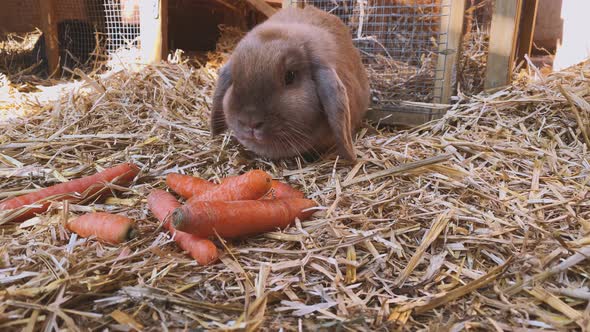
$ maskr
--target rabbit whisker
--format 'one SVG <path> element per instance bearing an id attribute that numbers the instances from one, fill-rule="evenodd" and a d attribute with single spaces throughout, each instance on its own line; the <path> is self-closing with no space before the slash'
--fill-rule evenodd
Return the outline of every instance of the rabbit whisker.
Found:
<path id="1" fill-rule="evenodd" d="M 284 145 L 286 145 L 290 146 L 292 150 L 294 150 L 299 157 L 303 158 L 301 152 L 297 146 L 293 141 L 292 139 L 291 139 L 287 136 L 280 135 L 279 138 L 282 142 L 287 143 Z"/>
<path id="2" fill-rule="evenodd" d="M 302 143 L 304 144 L 306 148 L 313 148 L 313 143 L 312 145 L 309 141 L 309 133 L 305 130 L 303 126 L 298 126 L 293 122 L 287 122 L 288 127 L 289 129 L 284 131 L 285 134 L 291 134 L 297 143 Z"/>
<path id="3" fill-rule="evenodd" d="M 303 159 L 302 152 L 300 148 L 301 147 L 303 148 L 303 152 L 307 152 L 312 151 L 310 152 L 318 153 L 314 146 L 309 142 L 305 136 L 297 132 L 287 131 L 283 135 L 291 142 L 291 146 L 298 152 L 299 156 Z"/>

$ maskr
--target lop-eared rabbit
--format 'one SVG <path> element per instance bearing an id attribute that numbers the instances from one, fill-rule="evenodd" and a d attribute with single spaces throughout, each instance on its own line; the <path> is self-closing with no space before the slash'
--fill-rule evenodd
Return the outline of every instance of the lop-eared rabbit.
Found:
<path id="1" fill-rule="evenodd" d="M 310 153 L 320 153 L 334 151 L 347 160 L 354 161 L 356 156 L 353 144 L 353 137 L 368 108 L 370 93 L 367 75 L 358 51 L 353 44 L 349 30 L 338 17 L 313 7 L 309 6 L 304 8 L 286 8 L 279 11 L 249 32 L 238 44 L 227 62 L 220 70 L 214 95 L 210 124 L 213 137 L 229 129 L 240 143 L 257 155 L 271 159 L 277 159 Z"/>

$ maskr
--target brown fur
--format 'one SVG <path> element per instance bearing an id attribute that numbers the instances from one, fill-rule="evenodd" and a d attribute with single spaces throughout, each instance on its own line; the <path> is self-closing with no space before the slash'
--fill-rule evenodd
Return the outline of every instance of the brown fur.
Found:
<path id="1" fill-rule="evenodd" d="M 251 31 L 240 41 L 228 62 L 220 71 L 214 98 L 211 119 L 211 135 L 216 135 L 230 128 L 241 144 L 259 155 L 274 159 L 290 157 L 308 152 L 322 152 L 334 148 L 343 157 L 349 160 L 355 159 L 352 137 L 366 113 L 369 102 L 369 86 L 366 72 L 362 64 L 358 50 L 354 47 L 349 31 L 339 18 L 318 9 L 309 6 L 304 9 L 284 8 Z M 289 77 L 295 77 L 291 84 L 287 84 Z M 287 71 L 294 72 L 294 76 L 288 75 Z"/>

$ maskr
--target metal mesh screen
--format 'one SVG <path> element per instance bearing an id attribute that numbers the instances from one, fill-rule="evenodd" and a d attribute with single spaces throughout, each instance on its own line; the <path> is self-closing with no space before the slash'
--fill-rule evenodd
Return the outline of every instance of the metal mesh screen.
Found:
<path id="1" fill-rule="evenodd" d="M 126 49 L 139 48 L 139 38 L 140 34 L 139 13 L 138 6 L 139 2 L 136 0 L 104 0 L 104 11 L 106 20 L 105 27 L 107 38 L 107 52 L 114 53 L 121 49 Z"/>
<path id="2" fill-rule="evenodd" d="M 59 1 L 56 9 L 60 30 L 60 53 L 63 65 L 77 67 L 87 67 L 92 64 L 90 60 L 103 59 L 122 50 L 138 49 L 140 32 L 139 17 L 139 0 L 68 0 L 66 1 Z"/>
<path id="3" fill-rule="evenodd" d="M 368 71 L 372 89 L 373 103 L 377 105 L 385 105 L 401 101 L 434 102 L 441 97 L 442 88 L 435 82 L 442 79 L 442 73 L 437 71 L 437 59 L 446 55 L 439 51 L 446 49 L 447 37 L 445 28 L 441 28 L 441 18 L 449 10 L 443 10 L 447 5 L 438 0 L 298 0 L 298 6 L 312 5 L 336 15 L 346 23 L 350 30 L 355 44 L 359 49 Z"/>
<path id="4" fill-rule="evenodd" d="M 62 66 L 69 68 L 81 68 L 85 69 L 94 64 L 96 59 L 102 55 L 100 51 L 104 45 L 103 31 L 104 17 L 101 0 L 63 0 L 55 2 L 55 7 L 56 19 L 58 27 L 58 36 L 60 51 L 60 62 Z"/>

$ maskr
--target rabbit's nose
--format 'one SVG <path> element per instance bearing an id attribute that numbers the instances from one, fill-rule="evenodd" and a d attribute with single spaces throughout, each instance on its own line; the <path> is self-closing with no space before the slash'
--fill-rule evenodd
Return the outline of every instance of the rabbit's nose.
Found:
<path id="1" fill-rule="evenodd" d="M 253 119 L 249 119 L 245 120 L 239 120 L 238 122 L 240 126 L 248 129 L 255 130 L 259 130 L 263 127 L 264 123 L 264 121 L 263 120 Z"/>
<path id="2" fill-rule="evenodd" d="M 259 130 L 261 129 L 263 125 L 263 121 L 252 121 L 251 123 L 250 121 L 249 127 L 255 130 Z"/>

